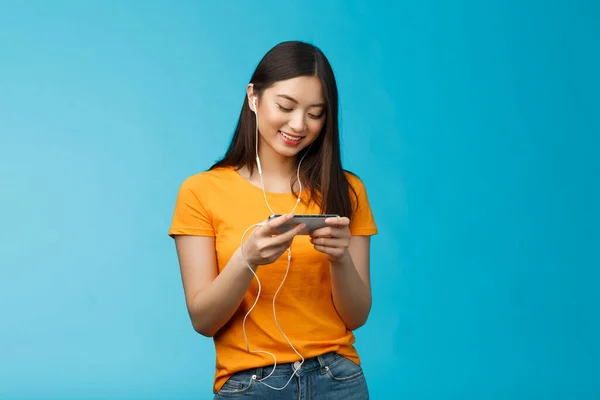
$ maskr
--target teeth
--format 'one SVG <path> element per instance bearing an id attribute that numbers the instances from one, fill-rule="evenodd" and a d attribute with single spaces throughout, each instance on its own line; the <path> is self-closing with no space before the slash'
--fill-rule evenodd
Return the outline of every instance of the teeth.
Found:
<path id="1" fill-rule="evenodd" d="M 301 138 L 295 138 L 288 135 L 287 135 L 281 131 L 280 130 L 281 135 L 290 140 L 294 141 L 298 141 L 303 138 L 299 137 Z"/>

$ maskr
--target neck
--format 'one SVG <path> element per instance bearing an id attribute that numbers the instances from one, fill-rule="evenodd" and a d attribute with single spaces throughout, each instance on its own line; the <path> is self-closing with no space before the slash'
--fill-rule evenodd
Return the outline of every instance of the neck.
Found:
<path id="1" fill-rule="evenodd" d="M 259 151 L 260 162 L 262 174 L 262 182 L 257 168 L 251 175 L 247 166 L 238 171 L 242 176 L 256 186 L 261 188 L 264 184 L 265 191 L 279 193 L 290 193 L 290 179 L 297 174 L 297 170 L 296 157 L 283 157 L 267 147 L 266 152 L 265 150 Z"/>
<path id="2" fill-rule="evenodd" d="M 287 157 L 276 153 L 270 149 L 264 149 L 264 146 L 263 149 L 259 149 L 259 153 L 261 168 L 263 174 L 273 178 L 279 178 L 288 180 L 297 174 L 297 163 L 298 161 L 296 157 Z"/>

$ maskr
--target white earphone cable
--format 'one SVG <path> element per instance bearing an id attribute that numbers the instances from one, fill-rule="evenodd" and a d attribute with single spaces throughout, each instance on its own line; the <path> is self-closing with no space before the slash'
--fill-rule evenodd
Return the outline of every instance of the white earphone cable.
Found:
<path id="1" fill-rule="evenodd" d="M 257 295 L 255 301 L 246 314 L 242 323 L 242 328 L 247 351 L 253 353 L 269 354 L 273 359 L 273 369 L 266 377 L 259 379 L 253 376 L 255 380 L 274 390 L 281 390 L 285 389 L 299 369 L 301 368 L 305 361 L 304 357 L 299 353 L 281 327 L 277 319 L 275 303 L 277 297 L 288 275 L 290 269 L 292 253 L 288 246 L 287 266 L 286 271 L 281 283 L 274 295 L 272 304 L 274 320 L 277 327 L 295 353 L 300 357 L 301 362 L 293 367 L 294 371 L 284 386 L 279 388 L 271 386 L 263 381 L 269 378 L 275 372 L 277 364 L 277 360 L 274 354 L 263 350 L 251 350 L 249 346 L 249 342 L 246 331 L 246 320 L 257 304 L 259 299 L 262 287 L 258 276 L 245 257 L 243 249 L 244 238 L 249 230 L 255 227 L 261 226 L 265 223 L 257 223 L 248 227 L 242 236 L 240 243 L 241 253 L 244 260 L 247 266 L 253 274 L 257 281 L 258 287 Z M 256 144 L 255 148 L 256 152 L 256 160 L 262 189 L 265 202 L 272 216 L 275 213 L 268 202 L 262 174 L 262 170 L 258 153 L 258 115 L 255 97 L 253 103 L 255 109 L 254 111 L 256 118 L 255 136 Z M 297 171 L 297 179 L 299 187 L 299 192 L 297 200 L 293 208 L 290 213 L 294 212 L 301 200 L 302 192 L 302 183 L 300 177 L 300 168 L 301 164 L 308 152 L 307 150 L 298 164 Z"/>

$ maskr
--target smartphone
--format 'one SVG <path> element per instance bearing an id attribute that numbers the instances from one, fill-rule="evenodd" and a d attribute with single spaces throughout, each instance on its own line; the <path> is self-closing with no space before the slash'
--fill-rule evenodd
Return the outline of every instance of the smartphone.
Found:
<path id="1" fill-rule="evenodd" d="M 327 226 L 325 222 L 326 218 L 339 217 L 338 215 L 334 214 L 295 214 L 292 219 L 283 224 L 278 227 L 279 232 L 283 233 L 289 230 L 302 223 L 303 223 L 307 226 L 298 234 L 301 235 L 307 235 L 314 230 Z M 269 217 L 269 220 L 280 217 L 282 214 L 274 214 Z"/>

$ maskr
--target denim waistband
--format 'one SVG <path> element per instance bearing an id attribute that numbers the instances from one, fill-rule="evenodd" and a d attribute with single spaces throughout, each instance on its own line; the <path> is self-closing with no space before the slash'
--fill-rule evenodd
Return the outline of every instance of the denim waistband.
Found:
<path id="1" fill-rule="evenodd" d="M 301 366 L 300 365 L 300 360 L 293 363 L 288 363 L 276 364 L 275 369 L 271 376 L 289 376 L 295 370 L 300 366 L 300 367 L 296 374 L 300 376 L 313 370 L 323 369 L 344 357 L 334 352 L 330 352 L 316 357 L 305 359 Z M 254 374 L 259 380 L 269 375 L 273 371 L 274 365 L 252 369 L 248 371 Z"/>

